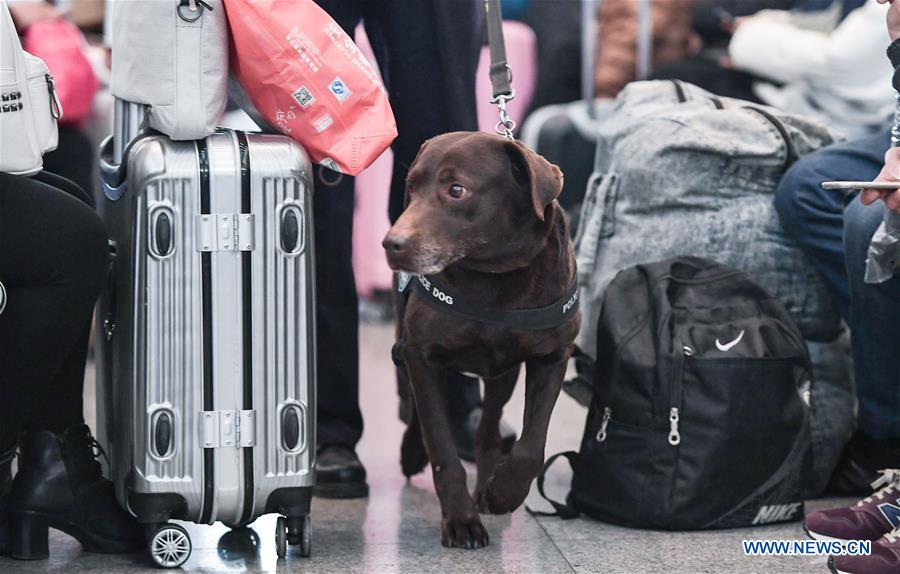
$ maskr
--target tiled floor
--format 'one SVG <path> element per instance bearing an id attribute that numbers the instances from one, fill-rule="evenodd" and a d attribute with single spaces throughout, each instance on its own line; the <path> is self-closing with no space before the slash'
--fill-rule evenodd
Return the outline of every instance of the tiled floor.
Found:
<path id="1" fill-rule="evenodd" d="M 259 519 L 253 526 L 254 535 L 234 535 L 223 526 L 189 526 L 195 550 L 184 568 L 196 572 L 323 572 L 538 573 L 570 572 L 615 574 L 780 573 L 827 573 L 827 568 L 822 558 L 744 558 L 740 544 L 742 539 L 804 538 L 799 523 L 754 529 L 696 533 L 674 533 L 631 530 L 582 519 L 564 521 L 554 518 L 533 518 L 522 509 L 503 517 L 484 517 L 492 539 L 489 548 L 473 551 L 444 549 L 440 546 L 439 509 L 430 476 L 420 475 L 407 484 L 399 470 L 399 443 L 403 427 L 396 419 L 397 408 L 389 353 L 393 330 L 386 326 L 365 326 L 361 333 L 361 402 L 367 428 L 358 449 L 369 473 L 371 496 L 366 500 L 346 501 L 315 500 L 313 504 L 313 557 L 305 560 L 290 550 L 286 560 L 277 561 L 273 539 L 274 519 L 270 516 Z M 83 554 L 75 541 L 54 531 L 51 540 L 51 559 L 27 564 L 0 558 L 0 573 L 75 572 L 158 572 L 144 555 L 110 556 Z M 554 411 L 547 453 L 576 448 L 582 431 L 585 410 L 563 395 Z M 507 420 L 517 427 L 521 424 L 523 393 L 520 385 L 508 409 Z M 559 465 L 548 479 L 550 491 L 563 495 L 569 474 Z M 533 488 L 528 504 L 546 509 Z M 814 501 L 810 506 L 818 508 L 843 501 Z"/>

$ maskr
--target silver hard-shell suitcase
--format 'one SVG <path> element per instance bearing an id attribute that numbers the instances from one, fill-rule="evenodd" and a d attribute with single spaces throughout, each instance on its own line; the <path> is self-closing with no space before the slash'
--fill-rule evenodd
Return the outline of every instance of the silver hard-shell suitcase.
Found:
<path id="1" fill-rule="evenodd" d="M 105 200 L 102 211 L 111 239 L 109 282 L 98 309 L 98 424 L 109 451 L 111 472 L 120 503 L 147 526 L 151 556 L 159 566 L 176 567 L 191 554 L 188 532 L 169 519 L 209 524 L 219 520 L 232 527 L 244 526 L 262 514 L 279 513 L 276 536 L 279 557 L 284 555 L 286 543 L 301 544 L 300 555 L 310 555 L 309 509 L 314 479 L 315 435 L 315 314 L 311 166 L 305 151 L 288 137 L 222 130 L 200 141 L 175 142 L 162 135 L 140 135 L 118 155 L 111 137 L 100 152 Z M 127 133 L 118 114 L 116 133 Z"/>

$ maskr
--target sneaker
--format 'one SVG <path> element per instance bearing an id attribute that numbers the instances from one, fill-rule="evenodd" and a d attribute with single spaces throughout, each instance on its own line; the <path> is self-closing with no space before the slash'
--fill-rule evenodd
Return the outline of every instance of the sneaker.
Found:
<path id="1" fill-rule="evenodd" d="M 833 574 L 895 574 L 900 572 L 900 527 L 886 534 L 881 538 L 872 543 L 872 551 L 870 555 L 854 556 L 845 555 L 829 557 L 828 566 Z"/>
<path id="2" fill-rule="evenodd" d="M 339 499 L 360 498 L 368 496 L 369 488 L 366 479 L 366 470 L 352 448 L 344 445 L 333 444 L 320 447 L 317 453 L 316 468 L 316 484 L 314 488 L 314 495 L 324 498 L 335 498 Z"/>
<path id="3" fill-rule="evenodd" d="M 805 530 L 810 537 L 817 540 L 879 540 L 882 536 L 900 526 L 900 469 L 881 470 L 881 476 L 871 485 L 873 489 L 878 489 L 874 494 L 859 501 L 853 506 L 811 513 L 805 518 Z"/>

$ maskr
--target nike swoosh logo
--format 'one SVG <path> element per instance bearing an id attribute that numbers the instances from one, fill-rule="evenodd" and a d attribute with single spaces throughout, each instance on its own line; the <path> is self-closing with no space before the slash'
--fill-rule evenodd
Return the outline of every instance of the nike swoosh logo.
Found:
<path id="1" fill-rule="evenodd" d="M 730 342 L 726 344 L 722 344 L 717 337 L 715 342 L 716 346 L 719 351 L 726 352 L 736 346 L 742 339 L 745 331 L 743 329 L 736 338 Z"/>

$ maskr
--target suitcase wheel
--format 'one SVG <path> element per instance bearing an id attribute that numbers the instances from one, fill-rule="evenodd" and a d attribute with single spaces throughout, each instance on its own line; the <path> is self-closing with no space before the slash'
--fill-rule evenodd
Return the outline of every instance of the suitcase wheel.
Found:
<path id="1" fill-rule="evenodd" d="M 287 545 L 299 545 L 300 557 L 309 557 L 311 554 L 311 537 L 312 531 L 311 522 L 311 518 L 309 514 L 300 516 L 278 517 L 276 523 L 276 548 L 278 557 L 282 558 L 286 555 Z"/>
<path id="2" fill-rule="evenodd" d="M 310 557 L 311 553 L 311 537 L 312 531 L 311 522 L 311 518 L 308 514 L 303 517 L 302 527 L 299 538 L 300 552 L 301 557 Z"/>
<path id="3" fill-rule="evenodd" d="M 277 557 L 280 559 L 286 557 L 287 543 L 287 529 L 285 517 L 279 516 L 276 522 L 275 536 Z"/>
<path id="4" fill-rule="evenodd" d="M 175 524 L 163 524 L 154 531 L 150 538 L 149 547 L 151 557 L 158 566 L 164 568 L 176 568 L 185 563 L 191 553 L 192 547 L 190 537 L 185 529 Z"/>

